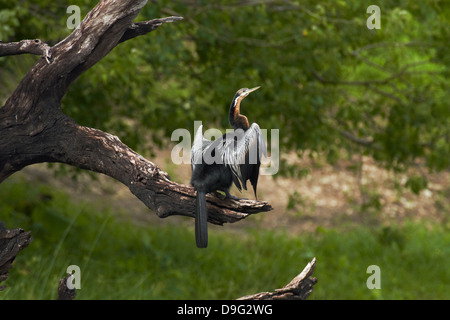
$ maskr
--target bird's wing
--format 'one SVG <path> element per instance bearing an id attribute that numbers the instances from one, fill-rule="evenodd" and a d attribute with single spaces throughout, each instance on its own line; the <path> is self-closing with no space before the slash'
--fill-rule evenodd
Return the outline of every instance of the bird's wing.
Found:
<path id="1" fill-rule="evenodd" d="M 224 145 L 223 154 L 223 160 L 226 165 L 230 167 L 235 184 L 241 191 L 241 184 L 246 190 L 246 181 L 250 179 L 256 195 L 256 187 L 259 174 L 260 160 L 262 155 L 267 156 L 267 152 L 265 142 L 260 127 L 254 122 L 249 129 L 245 131 L 238 129 L 232 133 L 227 135 Z"/>
<path id="2" fill-rule="evenodd" d="M 194 141 L 191 150 L 191 165 L 193 172 L 194 170 L 196 165 L 202 164 L 203 160 L 203 153 L 207 146 L 211 144 L 211 141 L 205 138 L 204 137 L 202 131 L 203 125 L 200 125 L 194 137 Z"/>

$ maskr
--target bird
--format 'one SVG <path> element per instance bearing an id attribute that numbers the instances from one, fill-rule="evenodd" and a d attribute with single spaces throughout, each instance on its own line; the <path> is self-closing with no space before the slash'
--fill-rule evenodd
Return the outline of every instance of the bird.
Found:
<path id="1" fill-rule="evenodd" d="M 206 194 L 221 191 L 225 192 L 225 198 L 237 200 L 241 199 L 230 194 L 230 188 L 234 182 L 239 191 L 247 190 L 247 181 L 250 180 L 256 198 L 257 186 L 262 155 L 267 156 L 266 146 L 261 129 L 257 123 L 250 125 L 247 117 L 239 112 L 242 100 L 252 92 L 260 88 L 259 86 L 252 88 L 242 88 L 237 91 L 231 103 L 229 111 L 229 122 L 233 130 L 212 141 L 203 137 L 203 125 L 199 126 L 194 137 L 194 141 L 191 151 L 191 165 L 192 171 L 191 184 L 196 191 L 195 214 L 195 234 L 197 247 L 206 249 L 208 242 L 208 234 L 207 225 L 208 213 L 206 203 Z"/>

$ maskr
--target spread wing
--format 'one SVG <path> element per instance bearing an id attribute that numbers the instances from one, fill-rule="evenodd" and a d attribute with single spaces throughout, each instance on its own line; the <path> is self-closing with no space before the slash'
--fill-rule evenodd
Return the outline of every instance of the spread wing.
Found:
<path id="1" fill-rule="evenodd" d="M 193 173 L 197 165 L 203 164 L 202 163 L 204 150 L 211 144 L 211 141 L 205 138 L 204 137 L 202 131 L 203 125 L 200 125 L 195 135 L 193 145 L 191 149 L 191 166 Z"/>
<path id="2" fill-rule="evenodd" d="M 253 123 L 248 130 L 245 131 L 238 129 L 231 133 L 226 134 L 225 142 L 222 153 L 224 163 L 230 167 L 235 185 L 240 191 L 243 187 L 247 191 L 246 181 L 250 180 L 256 197 L 257 184 L 259 175 L 259 171 L 262 155 L 267 156 L 267 152 L 265 142 L 260 128 L 257 123 Z"/>
<path id="3" fill-rule="evenodd" d="M 265 142 L 260 128 L 257 123 L 253 123 L 248 130 L 237 129 L 233 132 L 227 133 L 221 137 L 213 141 L 204 138 L 202 132 L 202 126 L 199 127 L 195 135 L 193 146 L 191 150 L 191 161 L 192 171 L 194 172 L 196 168 L 203 161 L 207 164 L 217 163 L 227 165 L 231 170 L 233 182 L 240 191 L 247 188 L 246 183 L 249 179 L 253 187 L 256 199 L 257 184 L 262 155 L 267 156 L 267 152 Z"/>

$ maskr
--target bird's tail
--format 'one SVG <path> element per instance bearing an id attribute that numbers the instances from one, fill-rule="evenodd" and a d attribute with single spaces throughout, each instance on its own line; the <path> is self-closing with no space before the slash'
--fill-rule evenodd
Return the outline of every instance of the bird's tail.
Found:
<path id="1" fill-rule="evenodd" d="M 208 241 L 208 230 L 207 221 L 208 215 L 206 203 L 206 195 L 205 191 L 201 190 L 197 190 L 196 205 L 195 228 L 196 244 L 198 248 L 206 248 Z"/>

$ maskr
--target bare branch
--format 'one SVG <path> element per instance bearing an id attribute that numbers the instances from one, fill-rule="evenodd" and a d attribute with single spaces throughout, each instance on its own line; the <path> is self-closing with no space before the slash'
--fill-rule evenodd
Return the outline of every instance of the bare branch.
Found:
<path id="1" fill-rule="evenodd" d="M 10 267 L 11 269 L 11 264 L 19 252 L 28 246 L 31 241 L 31 232 L 24 232 L 24 230 L 20 228 L 12 229 L 7 229 L 2 221 L 0 221 L 0 283 L 4 281 L 8 278 L 9 272 Z M 6 287 L 4 286 L 0 286 L 0 292 Z"/>
<path id="2" fill-rule="evenodd" d="M 133 194 L 141 200 L 145 205 L 156 213 L 161 219 L 173 215 L 179 215 L 194 217 L 195 207 L 195 193 L 193 187 L 184 185 L 171 181 L 167 173 L 161 170 L 153 163 L 147 160 L 124 144 L 117 137 L 96 129 L 74 125 L 73 129 L 69 129 L 69 124 L 65 123 L 67 139 L 62 139 L 57 148 L 58 154 L 54 155 L 57 161 L 75 165 L 83 164 L 87 169 L 105 174 L 118 180 L 127 186 Z M 242 200 L 236 201 L 228 199 L 224 200 L 212 195 L 207 195 L 208 207 L 208 219 L 211 223 L 219 224 L 236 222 L 247 217 L 251 214 L 272 210 L 271 206 L 265 201 Z M 96 152 L 83 152 L 83 150 L 91 150 Z M 59 154 L 65 155 L 60 158 Z"/>
<path id="3" fill-rule="evenodd" d="M 403 104 L 403 103 L 400 97 L 392 93 L 387 92 L 380 89 L 376 86 L 372 85 L 368 85 L 368 88 L 379 94 L 389 98 L 395 101 L 399 104 Z"/>
<path id="4" fill-rule="evenodd" d="M 378 148 L 379 147 L 375 146 L 373 138 L 370 137 L 366 138 L 360 138 L 349 132 L 340 128 L 335 124 L 334 125 L 335 120 L 330 117 L 324 117 L 323 120 L 323 124 L 336 131 L 342 136 L 347 139 L 356 144 L 366 147 Z"/>
<path id="5" fill-rule="evenodd" d="M 0 131 L 0 182 L 29 163 L 48 162 L 57 162 L 64 163 L 110 176 L 121 182 L 149 208 L 162 218 L 174 215 L 180 215 L 194 217 L 195 207 L 195 190 L 190 186 L 182 185 L 171 181 L 167 173 L 161 170 L 153 163 L 147 160 L 124 144 L 115 136 L 96 129 L 80 126 L 66 116 L 52 120 L 45 128 L 35 123 L 19 126 L 27 132 L 34 132 L 34 135 L 24 135 L 8 137 Z M 230 223 L 238 221 L 258 212 L 271 211 L 272 207 L 265 201 L 242 200 L 236 201 L 228 199 L 224 200 L 212 195 L 207 195 L 209 222 L 216 224 Z"/>
<path id="6" fill-rule="evenodd" d="M 373 140 L 359 138 L 348 132 L 338 128 L 335 128 L 342 136 L 357 144 L 364 146 L 369 146 L 373 145 Z"/>
<path id="7" fill-rule="evenodd" d="M 255 294 L 242 297 L 237 300 L 306 300 L 312 292 L 313 286 L 317 283 L 317 279 L 312 276 L 316 263 L 316 258 L 313 258 L 313 260 L 307 264 L 303 271 L 292 280 L 287 285 L 280 289 L 276 289 L 272 292 L 263 292 Z"/>
<path id="8" fill-rule="evenodd" d="M 4 43 L 0 41 L 0 56 L 7 56 L 25 54 L 25 53 L 39 55 L 46 59 L 47 63 L 50 63 L 51 57 L 50 50 L 50 46 L 38 39 L 33 40 L 22 40 L 18 42 Z"/>
<path id="9" fill-rule="evenodd" d="M 164 18 L 155 19 L 148 21 L 133 23 L 125 32 L 119 42 L 120 43 L 135 37 L 139 36 L 144 35 L 154 30 L 159 27 L 165 23 L 175 22 L 178 21 L 183 20 L 183 17 L 177 16 L 173 16 Z"/>
<path id="10" fill-rule="evenodd" d="M 58 290 L 58 300 L 73 300 L 76 296 L 76 290 L 75 288 L 71 289 L 68 288 L 67 283 L 69 279 L 72 275 L 68 274 L 59 281 Z"/>
<path id="11" fill-rule="evenodd" d="M 178 21 L 183 18 L 176 16 L 135 23 L 133 21 L 146 1 L 142 0 L 107 1 L 103 0 L 98 3 L 86 16 L 80 25 L 66 38 L 51 48 L 52 64 L 47 64 L 40 59 L 22 80 L 19 85 L 0 110 L 0 182 L 15 172 L 30 164 L 44 162 L 58 162 L 105 174 L 120 181 L 128 187 L 132 193 L 160 217 L 176 215 L 194 216 L 195 193 L 192 187 L 178 184 L 170 180 L 167 174 L 122 143 L 117 137 L 96 129 L 80 126 L 62 112 L 60 102 L 70 84 L 82 73 L 99 61 L 119 43 L 147 33 L 166 23 Z M 208 195 L 209 222 L 219 224 L 238 221 L 253 213 L 272 210 L 268 202 L 247 200 L 237 201 L 225 201 L 214 196 Z"/>

